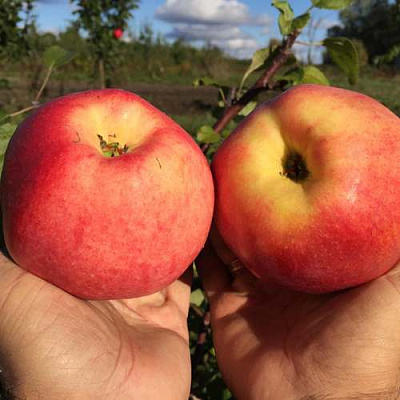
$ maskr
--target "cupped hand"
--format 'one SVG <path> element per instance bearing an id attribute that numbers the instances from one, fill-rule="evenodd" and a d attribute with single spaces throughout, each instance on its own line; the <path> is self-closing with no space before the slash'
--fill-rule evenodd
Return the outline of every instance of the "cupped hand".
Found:
<path id="1" fill-rule="evenodd" d="M 129 399 L 150 400 L 155 399 L 176 400 L 188 398 L 190 387 L 190 357 L 188 343 L 187 317 L 190 293 L 190 272 L 162 292 L 143 298 L 113 301 L 87 301 L 79 299 L 19 268 L 2 254 L 0 260 L 0 375 L 9 389 L 18 398 L 56 400 L 65 399 L 95 399 L 120 400 Z"/>
<path id="2" fill-rule="evenodd" d="M 338 293 L 323 295 L 302 294 L 262 283 L 244 268 L 230 274 L 226 266 L 235 258 L 228 250 L 221 247 L 219 242 L 217 253 L 209 243 L 196 261 L 210 302 L 211 323 L 218 364 L 225 380 L 237 400 L 328 400 L 373 399 L 386 400 L 399 399 L 400 393 L 400 265 L 381 278 L 359 287 Z"/>

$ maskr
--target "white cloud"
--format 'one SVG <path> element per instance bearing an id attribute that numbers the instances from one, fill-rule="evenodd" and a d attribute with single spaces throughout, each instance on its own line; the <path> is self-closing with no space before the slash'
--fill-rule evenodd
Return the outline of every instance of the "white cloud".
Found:
<path id="1" fill-rule="evenodd" d="M 203 24 L 194 24 L 180 23 L 173 25 L 173 29 L 168 35 L 169 37 L 178 38 L 182 38 L 189 41 L 209 41 L 226 40 L 236 38 L 241 38 L 243 34 L 239 27 L 232 26 L 226 25 L 214 25 L 210 26 Z"/>
<path id="2" fill-rule="evenodd" d="M 336 21 L 331 19 L 323 18 L 319 18 L 317 19 L 313 19 L 310 23 L 310 24 L 313 29 L 317 29 L 326 30 L 334 26 L 341 25 L 340 21 Z"/>
<path id="3" fill-rule="evenodd" d="M 211 43 L 219 47 L 226 52 L 236 57 L 245 58 L 250 57 L 255 50 L 261 46 L 255 38 L 243 32 L 241 28 L 244 26 L 258 26 L 266 28 L 271 26 L 273 19 L 268 14 L 263 14 L 255 16 L 251 15 L 247 6 L 239 0 L 166 0 L 164 4 L 156 10 L 156 17 L 172 24 L 172 30 L 167 36 L 174 38 L 182 38 L 189 41 L 204 42 Z"/>
<path id="4" fill-rule="evenodd" d="M 257 40 L 251 37 L 243 37 L 239 38 L 236 38 L 224 40 L 216 40 L 212 43 L 223 49 L 230 54 L 238 58 L 244 59 L 250 58 L 255 51 L 261 47 Z"/>
<path id="5" fill-rule="evenodd" d="M 200 1 L 196 0 L 167 0 L 165 4 L 160 7 L 156 10 L 156 17 L 162 20 L 174 23 L 179 22 L 195 23 L 220 24 L 229 21 L 233 24 L 246 24 L 250 17 L 247 6 L 236 0 L 204 0 Z"/>
<path id="6" fill-rule="evenodd" d="M 166 36 L 173 38 L 182 38 L 189 41 L 198 42 L 205 42 L 210 43 L 222 49 L 227 53 L 238 58 L 247 58 L 251 57 L 254 51 L 260 47 L 260 45 L 256 39 L 249 35 L 244 34 L 239 27 L 224 25 L 213 25 L 209 26 L 204 24 L 181 24 L 174 24 L 173 30 Z"/>

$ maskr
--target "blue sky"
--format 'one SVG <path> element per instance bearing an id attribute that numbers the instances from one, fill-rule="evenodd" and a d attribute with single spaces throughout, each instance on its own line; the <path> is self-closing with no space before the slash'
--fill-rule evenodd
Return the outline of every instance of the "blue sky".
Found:
<path id="1" fill-rule="evenodd" d="M 202 44 L 208 41 L 218 46 L 228 53 L 238 57 L 250 57 L 253 51 L 267 44 L 272 36 L 280 38 L 276 20 L 278 13 L 270 4 L 271 0 L 141 0 L 139 9 L 134 11 L 134 17 L 130 24 L 130 29 L 135 33 L 145 24 L 150 24 L 155 32 L 159 32 L 172 39 L 182 37 L 195 44 Z M 73 8 L 69 0 L 38 0 L 35 12 L 40 30 L 45 31 L 57 32 L 63 30 L 73 18 L 72 12 Z M 326 28 L 333 25 L 338 19 L 338 12 L 326 10 L 313 10 L 313 24 L 319 26 L 315 31 L 315 40 L 321 39 L 326 32 Z M 310 4 L 310 0 L 292 0 L 291 4 L 297 16 L 306 10 Z M 306 48 L 299 45 L 296 50 L 301 54 L 305 54 Z M 308 41 L 306 29 L 302 39 Z M 318 51 L 315 56 L 318 62 Z"/>

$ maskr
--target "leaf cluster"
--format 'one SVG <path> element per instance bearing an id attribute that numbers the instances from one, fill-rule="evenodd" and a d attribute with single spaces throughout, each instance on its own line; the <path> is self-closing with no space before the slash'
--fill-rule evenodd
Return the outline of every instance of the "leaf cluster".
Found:
<path id="1" fill-rule="evenodd" d="M 34 21 L 32 13 L 34 0 L 0 0 L 0 57 L 16 59 L 21 55 L 27 53 L 29 49 L 29 44 L 25 36 L 29 30 L 34 25 Z"/>
<path id="2" fill-rule="evenodd" d="M 280 13 L 278 20 L 278 24 L 282 35 L 289 35 L 297 30 L 301 30 L 309 23 L 311 16 L 310 11 L 314 8 L 337 10 L 342 10 L 349 6 L 354 0 L 312 0 L 311 6 L 302 14 L 296 17 L 295 16 L 292 8 L 288 0 L 273 0 L 272 4 Z"/>
<path id="3" fill-rule="evenodd" d="M 388 63 L 392 62 L 397 56 L 396 49 L 400 42 L 400 5 L 399 1 L 385 0 L 354 0 L 350 7 L 340 12 L 339 16 L 341 24 L 333 27 L 328 30 L 328 37 L 344 36 L 360 40 L 366 48 L 369 58 L 369 62 L 377 64 Z"/>
<path id="4" fill-rule="evenodd" d="M 233 400 L 232 395 L 223 380 L 218 367 L 215 350 L 213 344 L 210 326 L 203 323 L 209 319 L 204 317 L 209 310 L 209 304 L 205 296 L 199 279 L 196 273 L 195 274 L 190 301 L 190 307 L 188 323 L 191 354 L 193 368 L 192 375 L 192 385 L 191 390 L 192 396 L 188 399 L 215 400 Z M 204 343 L 199 343 L 199 339 L 205 338 Z"/>
<path id="5" fill-rule="evenodd" d="M 215 80 L 204 77 L 193 82 L 196 87 L 201 85 L 217 87 L 220 94 L 219 106 L 214 109 L 213 115 L 218 119 L 225 115 L 228 109 L 240 103 L 239 112 L 232 117 L 231 121 L 234 125 L 254 110 L 257 105 L 257 96 L 261 89 L 268 89 L 259 86 L 264 83 L 264 79 L 257 80 L 253 87 L 245 87 L 250 76 L 261 71 L 262 76 L 268 76 L 267 85 L 284 89 L 291 86 L 309 83 L 324 85 L 329 85 L 329 81 L 322 71 L 315 66 L 309 65 L 304 66 L 298 61 L 293 53 L 287 57 L 287 53 L 300 32 L 310 21 L 311 16 L 310 11 L 315 8 L 341 10 L 349 6 L 353 0 L 312 0 L 309 8 L 302 14 L 296 17 L 288 0 L 272 0 L 272 4 L 279 12 L 278 23 L 283 39 L 281 43 L 257 50 L 253 55 L 251 62 L 244 74 L 237 90 L 218 84 Z M 350 83 L 355 84 L 358 78 L 360 69 L 356 47 L 347 37 L 336 37 L 323 40 L 320 45 L 324 47 L 331 58 L 347 76 Z M 206 151 L 206 155 L 210 157 L 231 132 L 232 124 L 227 126 L 221 131 L 216 132 L 215 127 L 204 125 L 198 130 L 196 138 Z M 270 76 L 275 75 L 272 82 L 267 72 L 273 69 L 274 71 Z M 283 61 L 277 61 L 285 53 Z M 292 41 L 288 42 L 291 36 Z"/>

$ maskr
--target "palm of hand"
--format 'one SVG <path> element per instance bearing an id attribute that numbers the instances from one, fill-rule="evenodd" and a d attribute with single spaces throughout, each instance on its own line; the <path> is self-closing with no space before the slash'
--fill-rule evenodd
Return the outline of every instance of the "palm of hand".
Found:
<path id="1" fill-rule="evenodd" d="M 226 382 L 238 399 L 283 399 L 288 400 L 297 399 L 340 399 L 361 398 L 394 399 L 398 393 L 398 366 L 400 362 L 400 333 L 398 327 L 400 312 L 400 272 L 397 268 L 389 274 L 367 285 L 340 293 L 321 296 L 306 295 L 263 285 L 245 270 L 241 270 L 232 282 L 214 253 L 208 249 L 208 254 L 203 254 L 200 260 L 203 281 L 208 292 L 211 306 L 211 321 L 218 362 Z M 373 393 L 368 392 L 371 381 L 374 388 Z"/>
<path id="2" fill-rule="evenodd" d="M 190 291 L 190 286 L 179 280 L 165 291 L 145 298 L 116 301 L 88 301 L 80 300 L 20 269 L 3 256 L 0 262 L 0 335 L 3 352 L 0 356 L 0 366 L 9 385 L 13 386 L 13 392 L 26 398 L 67 399 L 134 399 L 155 398 L 163 392 L 163 398 L 174 400 L 187 397 L 190 385 L 190 361 L 186 322 Z"/>

